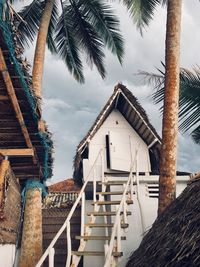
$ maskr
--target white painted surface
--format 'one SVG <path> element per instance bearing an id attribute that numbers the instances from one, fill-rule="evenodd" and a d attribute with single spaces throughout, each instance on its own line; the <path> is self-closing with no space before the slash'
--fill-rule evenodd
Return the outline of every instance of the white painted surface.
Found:
<path id="1" fill-rule="evenodd" d="M 112 170 L 125 171 L 130 171 L 131 161 L 132 163 L 131 150 L 131 140 L 130 142 L 131 137 L 126 131 L 120 132 L 113 131 L 109 131 L 109 141 L 110 161 L 110 167 Z"/>
<path id="2" fill-rule="evenodd" d="M 137 249 L 144 235 L 150 228 L 155 220 L 157 216 L 158 198 L 150 198 L 148 190 L 148 184 L 152 184 L 158 185 L 158 176 L 139 176 L 139 198 L 134 194 L 134 205 L 128 205 L 128 210 L 132 212 L 131 216 L 128 217 L 129 228 L 122 230 L 124 236 L 126 236 L 126 240 L 121 242 L 122 247 L 123 255 L 120 259 L 117 267 L 124 267 L 129 257 L 133 251 Z M 103 267 L 104 257 L 84 257 L 84 267 Z M 177 196 L 181 193 L 186 186 L 189 179 L 189 176 L 178 176 L 177 179 Z M 87 250 L 94 250 L 103 251 L 104 245 L 104 241 L 89 241 L 87 245 Z M 95 229 L 92 235 L 105 235 L 104 229 Z M 91 201 L 86 201 L 86 211 L 91 211 L 93 207 L 91 204 Z M 122 187 L 118 185 L 117 187 L 116 185 L 111 187 L 111 191 L 121 191 Z M 97 217 L 96 223 L 103 223 L 103 217 Z M 112 196 L 111 200 L 120 200 L 122 196 Z M 117 180 L 115 176 L 108 178 L 111 180 Z M 112 205 L 112 211 L 115 211 L 117 207 Z M 127 179 L 121 177 L 120 180 Z M 114 222 L 114 217 L 113 215 L 112 222 Z M 134 191 L 136 192 L 136 187 L 134 187 Z M 86 221 L 88 218 L 86 215 Z"/>
<path id="3" fill-rule="evenodd" d="M 15 245 L 13 244 L 3 244 L 5 245 L 0 244 L 0 267 L 13 267 L 15 256 Z"/>
<path id="4" fill-rule="evenodd" d="M 121 170 L 126 171 L 130 171 L 130 162 L 134 159 L 136 151 L 139 146 L 138 156 L 139 160 L 138 165 L 138 171 L 147 173 L 151 171 L 150 160 L 149 155 L 148 148 L 144 141 L 140 137 L 118 110 L 113 110 L 89 143 L 89 154 L 88 163 L 87 160 L 83 160 L 84 181 L 89 170 L 93 164 L 100 150 L 103 149 L 104 153 L 104 165 L 107 172 L 112 171 L 107 168 L 106 153 L 106 135 L 110 135 L 114 143 L 111 152 L 112 162 L 114 170 L 120 171 Z M 99 171 L 101 168 L 101 162 L 99 158 L 99 167 L 97 167 L 96 176 L 97 174 L 97 180 L 100 180 L 101 174 Z"/>

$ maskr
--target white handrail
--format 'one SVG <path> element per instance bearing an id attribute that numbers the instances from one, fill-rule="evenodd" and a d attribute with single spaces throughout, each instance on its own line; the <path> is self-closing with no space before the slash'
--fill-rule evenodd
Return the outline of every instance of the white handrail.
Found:
<path id="1" fill-rule="evenodd" d="M 86 180 L 81 189 L 79 195 L 71 209 L 65 221 L 60 229 L 53 239 L 48 247 L 44 253 L 35 267 L 41 267 L 41 266 L 49 254 L 50 254 L 51 250 L 54 246 L 60 236 L 68 225 L 70 225 L 70 219 L 72 218 L 73 214 L 79 203 L 84 193 L 86 186 L 90 179 L 90 175 L 95 167 L 96 164 L 100 155 L 101 155 L 103 149 L 100 149 L 100 150 L 89 172 L 87 176 Z M 69 258 L 68 260 L 67 258 L 68 263 L 70 262 Z M 68 234 L 69 234 L 69 229 L 67 230 Z M 71 266 L 66 264 L 67 267 L 69 266 Z M 71 255 L 69 251 L 68 253 Z"/>
<path id="2" fill-rule="evenodd" d="M 132 179 L 131 180 L 132 167 L 130 172 L 129 177 L 124 190 L 120 204 L 118 208 L 117 215 L 116 213 L 115 221 L 111 237 L 109 246 L 108 251 L 106 255 L 106 259 L 105 262 L 104 267 L 109 267 L 110 265 L 114 244 L 115 237 L 117 232 L 118 226 L 121 222 L 120 221 L 120 214 L 122 210 L 124 203 L 126 200 L 126 194 L 128 190 L 128 188 Z M 117 240 L 119 237 L 120 236 L 117 236 Z M 118 240 L 117 241 L 118 243 Z"/>

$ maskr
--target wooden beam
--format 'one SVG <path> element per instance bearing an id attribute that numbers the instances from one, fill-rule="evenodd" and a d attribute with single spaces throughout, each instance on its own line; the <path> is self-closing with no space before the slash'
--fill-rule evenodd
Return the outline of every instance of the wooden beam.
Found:
<path id="1" fill-rule="evenodd" d="M 0 95 L 0 101 L 5 101 L 9 100 L 9 97 L 4 95 Z"/>
<path id="2" fill-rule="evenodd" d="M 0 154 L 2 154 L 4 156 L 22 156 L 33 157 L 34 155 L 34 150 L 32 149 L 0 149 Z"/>
<path id="3" fill-rule="evenodd" d="M 7 69 L 2 50 L 0 47 L 0 70 L 2 74 L 6 87 L 7 91 L 14 109 L 15 113 L 21 128 L 22 133 L 25 139 L 26 144 L 28 148 L 33 149 L 33 146 L 27 129 L 25 124 L 21 110 L 17 99 L 10 75 Z M 34 164 L 37 164 L 38 161 L 35 154 L 35 157 L 34 155 L 33 160 Z"/>

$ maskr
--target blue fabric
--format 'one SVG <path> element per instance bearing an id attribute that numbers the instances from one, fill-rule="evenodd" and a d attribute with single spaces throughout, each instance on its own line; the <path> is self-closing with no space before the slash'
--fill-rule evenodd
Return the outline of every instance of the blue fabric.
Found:
<path id="1" fill-rule="evenodd" d="M 22 200 L 24 203 L 26 196 L 26 192 L 30 189 L 38 188 L 42 190 L 42 198 L 45 198 L 48 194 L 44 185 L 44 184 L 36 180 L 27 180 L 24 187 L 22 191 Z"/>

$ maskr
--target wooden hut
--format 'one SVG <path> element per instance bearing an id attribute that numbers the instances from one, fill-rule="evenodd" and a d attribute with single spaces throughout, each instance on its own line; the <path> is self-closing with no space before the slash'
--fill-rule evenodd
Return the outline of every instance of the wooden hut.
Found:
<path id="1" fill-rule="evenodd" d="M 200 236 L 199 228 L 200 224 L 200 179 L 198 178 L 192 180 L 187 187 L 177 199 L 173 201 L 171 205 L 161 214 L 155 222 L 150 230 L 145 236 L 140 246 L 130 257 L 125 267 L 147 267 L 151 266 L 158 267 L 196 267 L 200 266 L 200 258 L 199 254 Z"/>
<path id="2" fill-rule="evenodd" d="M 42 252 L 42 234 L 41 199 L 41 193 L 45 191 L 44 181 L 52 175 L 52 147 L 51 134 L 49 133 L 45 124 L 41 119 L 40 100 L 36 98 L 32 90 L 31 77 L 28 72 L 29 68 L 29 64 L 22 57 L 23 50 L 17 41 L 17 37 L 10 21 L 3 18 L 3 4 L 0 2 L 0 152 L 9 163 L 11 181 L 16 184 L 19 181 L 18 187 L 15 187 L 16 195 L 16 204 L 13 198 L 14 194 L 8 196 L 11 202 L 10 211 L 14 208 L 19 199 L 17 198 L 18 194 L 22 192 L 22 199 L 24 210 L 24 214 L 23 225 L 15 227 L 22 228 L 22 237 L 20 247 L 21 253 L 19 266 L 31 267 L 35 265 Z M 0 238 L 0 255 L 1 261 L 5 245 L 10 243 L 10 237 L 6 237 L 3 241 Z M 9 211 L 5 205 L 4 214 L 5 218 L 9 218 Z M 7 178 L 4 174 L 2 184 L 6 184 Z M 7 251 L 7 258 L 12 252 Z M 0 197 L 6 199 L 7 194 Z M 11 265 L 1 265 L 7 267 L 12 266 L 13 261 Z M 14 190 L 12 184 L 10 190 Z M 12 242 L 16 243 L 14 237 Z M 21 192 L 19 189 L 19 185 L 21 186 Z M 20 221 L 16 219 L 16 224 Z"/>
<path id="3" fill-rule="evenodd" d="M 47 188 L 49 193 L 45 200 L 42 211 L 43 221 L 43 250 L 45 251 L 54 237 L 61 227 L 66 219 L 74 203 L 77 198 L 80 191 L 80 187 L 74 183 L 74 179 L 67 179 L 52 185 Z M 60 237 L 56 243 L 55 248 L 55 255 L 54 264 L 56 267 L 60 267 L 65 266 L 66 262 L 67 254 L 67 244 L 66 235 L 64 232 Z M 79 204 L 72 218 L 71 222 L 72 250 L 77 250 L 81 241 L 75 239 L 75 236 L 81 235 L 80 234 L 81 212 L 81 208 Z M 48 266 L 48 262 L 46 259 L 45 266 Z M 80 263 L 79 267 L 82 265 Z"/>

